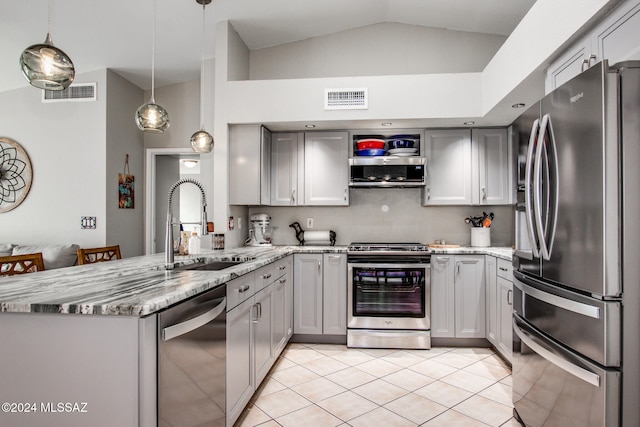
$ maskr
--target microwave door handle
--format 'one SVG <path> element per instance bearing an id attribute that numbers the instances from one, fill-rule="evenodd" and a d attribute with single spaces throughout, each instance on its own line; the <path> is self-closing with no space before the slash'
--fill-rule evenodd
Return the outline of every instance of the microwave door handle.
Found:
<path id="1" fill-rule="evenodd" d="M 532 251 L 535 258 L 539 257 L 539 250 L 534 227 L 534 222 L 533 217 L 534 213 L 532 201 L 532 177 L 533 169 L 534 151 L 540 126 L 540 122 L 537 118 L 533 123 L 530 135 L 525 166 L 525 214 L 526 224 Z"/>
<path id="2" fill-rule="evenodd" d="M 556 234 L 556 229 L 558 216 L 559 194 L 559 173 L 557 147 L 551 118 L 548 114 L 549 146 L 549 175 L 550 179 L 549 186 L 549 195 L 551 204 L 550 208 L 551 212 L 551 223 L 549 224 L 550 230 L 548 241 L 546 241 L 548 260 L 550 259 Z"/>
<path id="3" fill-rule="evenodd" d="M 542 198 L 542 173 L 547 171 L 542 171 L 542 166 L 543 160 L 542 155 L 545 150 L 545 141 L 546 129 L 548 125 L 549 116 L 546 113 L 543 117 L 538 135 L 536 144 L 537 148 L 535 155 L 533 177 L 534 175 L 534 183 L 533 187 L 534 195 L 534 215 L 539 244 L 540 256 L 545 260 L 549 260 L 548 252 L 545 239 L 545 231 L 543 221 Z"/>

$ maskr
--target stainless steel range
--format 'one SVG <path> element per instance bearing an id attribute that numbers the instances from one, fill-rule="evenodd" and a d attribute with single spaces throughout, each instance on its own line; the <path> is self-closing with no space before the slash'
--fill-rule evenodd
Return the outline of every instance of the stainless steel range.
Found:
<path id="1" fill-rule="evenodd" d="M 347 347 L 426 349 L 430 348 L 430 252 L 426 245 L 418 243 L 351 243 L 348 248 L 347 254 L 348 266 L 348 318 Z"/>

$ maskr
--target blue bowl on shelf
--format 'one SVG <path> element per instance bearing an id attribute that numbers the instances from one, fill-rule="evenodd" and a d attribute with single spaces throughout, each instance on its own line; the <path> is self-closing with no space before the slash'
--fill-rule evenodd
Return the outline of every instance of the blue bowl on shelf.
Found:
<path id="1" fill-rule="evenodd" d="M 406 148 L 413 148 L 415 143 L 415 141 L 414 140 L 406 139 L 396 139 L 388 141 L 388 145 L 389 149 Z"/>
<path id="2" fill-rule="evenodd" d="M 386 150 L 382 149 L 367 149 L 363 150 L 357 150 L 356 153 L 357 156 L 382 156 L 386 154 Z"/>

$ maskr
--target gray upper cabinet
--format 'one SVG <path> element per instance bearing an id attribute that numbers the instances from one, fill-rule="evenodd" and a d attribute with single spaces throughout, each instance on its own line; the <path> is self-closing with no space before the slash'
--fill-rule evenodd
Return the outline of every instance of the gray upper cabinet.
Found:
<path id="1" fill-rule="evenodd" d="M 304 205 L 347 206 L 349 202 L 348 182 L 349 178 L 348 161 L 348 132 L 309 132 L 305 133 L 304 156 Z"/>
<path id="2" fill-rule="evenodd" d="M 270 199 L 271 133 L 266 127 L 258 125 L 237 125 L 230 127 L 229 162 L 229 203 L 233 205 L 270 205 Z"/>
<path id="3" fill-rule="evenodd" d="M 510 204 L 512 200 L 512 172 L 511 152 L 507 129 L 452 129 L 430 130 L 425 131 L 425 146 L 427 161 L 427 184 L 423 192 L 423 205 L 501 205 Z"/>
<path id="4" fill-rule="evenodd" d="M 477 157 L 477 161 L 473 161 L 473 176 L 479 179 L 472 179 L 472 205 L 502 205 L 511 204 L 511 175 L 512 167 L 510 146 L 506 129 L 473 129 L 472 134 L 472 158 Z"/>
<path id="5" fill-rule="evenodd" d="M 300 204 L 299 201 L 304 199 L 303 187 L 300 178 L 299 171 L 304 169 L 304 134 L 293 132 L 287 132 L 285 133 L 275 133 L 272 135 L 271 154 L 271 200 L 270 204 L 276 206 L 294 206 Z"/>
<path id="6" fill-rule="evenodd" d="M 640 46 L 637 42 L 640 38 L 640 1 L 636 0 L 626 0 L 595 28 L 575 43 L 547 68 L 545 87 L 547 94 L 594 64 L 605 59 L 611 64 L 629 60 L 640 60 Z"/>
<path id="7" fill-rule="evenodd" d="M 471 132 L 467 129 L 443 129 L 439 130 L 425 130 L 425 155 L 427 159 L 427 183 L 423 192 L 423 205 L 468 205 L 472 204 L 471 171 L 472 158 L 471 147 Z"/>

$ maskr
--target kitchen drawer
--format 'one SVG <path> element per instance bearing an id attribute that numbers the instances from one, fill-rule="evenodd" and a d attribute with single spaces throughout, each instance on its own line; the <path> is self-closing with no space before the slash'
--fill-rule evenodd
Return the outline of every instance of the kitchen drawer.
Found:
<path id="1" fill-rule="evenodd" d="M 292 275 L 292 258 L 289 256 L 276 261 L 271 265 L 275 266 L 273 268 L 274 272 L 273 277 L 273 281 L 280 278 L 291 271 Z"/>
<path id="2" fill-rule="evenodd" d="M 256 291 L 255 278 L 255 272 L 251 272 L 240 277 L 227 282 L 227 312 L 234 308 L 236 306 L 254 295 Z"/>
<path id="3" fill-rule="evenodd" d="M 498 258 L 497 261 L 497 275 L 513 283 L 512 267 L 512 263 L 513 262 Z"/>
<path id="4" fill-rule="evenodd" d="M 277 277 L 275 272 L 277 263 L 272 263 L 259 268 L 255 272 L 255 283 L 256 287 L 255 292 L 258 292 L 263 289 L 270 284 L 274 282 Z"/>

